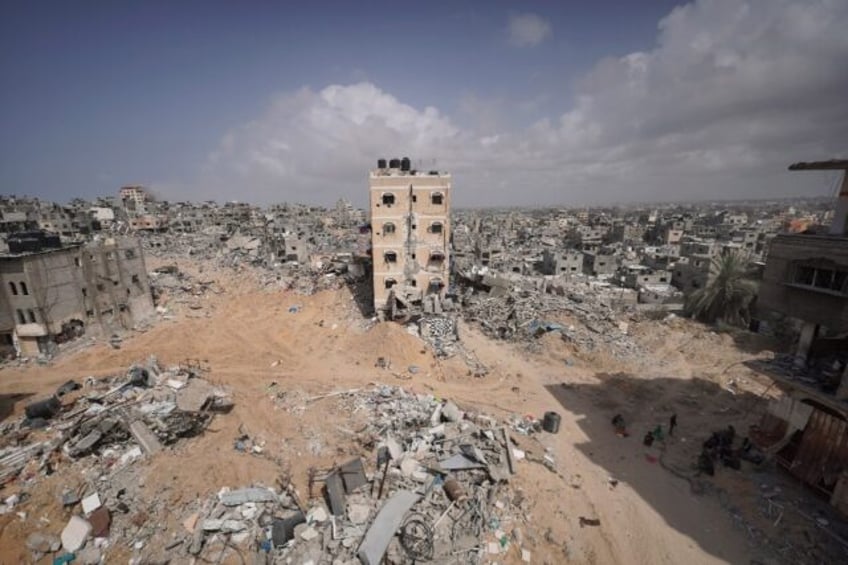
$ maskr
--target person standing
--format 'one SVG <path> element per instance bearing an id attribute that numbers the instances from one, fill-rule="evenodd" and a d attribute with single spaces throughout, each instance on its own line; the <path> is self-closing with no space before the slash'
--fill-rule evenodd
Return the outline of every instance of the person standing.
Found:
<path id="1" fill-rule="evenodd" d="M 671 415 L 669 423 L 669 436 L 673 435 L 674 428 L 676 427 L 677 423 L 677 417 L 676 413 L 675 413 Z"/>

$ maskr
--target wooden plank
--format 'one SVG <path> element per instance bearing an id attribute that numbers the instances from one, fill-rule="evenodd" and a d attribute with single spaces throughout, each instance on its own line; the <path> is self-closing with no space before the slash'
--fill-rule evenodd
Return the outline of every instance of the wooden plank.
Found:
<path id="1" fill-rule="evenodd" d="M 848 423 L 841 419 L 816 409 L 811 415 L 810 419 L 803 433 L 800 444 L 793 462 L 789 466 L 790 472 L 812 486 L 829 493 L 832 489 L 835 470 L 848 467 Z"/>

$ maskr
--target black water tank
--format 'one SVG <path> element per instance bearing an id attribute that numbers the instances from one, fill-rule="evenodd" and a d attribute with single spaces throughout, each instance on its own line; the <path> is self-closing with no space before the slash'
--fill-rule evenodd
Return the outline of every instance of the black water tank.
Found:
<path id="1" fill-rule="evenodd" d="M 553 411 L 549 411 L 544 414 L 542 426 L 545 431 L 554 434 L 558 432 L 560 425 L 561 418 L 559 414 Z"/>
<path id="2" fill-rule="evenodd" d="M 378 159 L 377 164 L 377 168 L 380 169 L 384 169 L 387 167 L 387 163 L 386 159 Z"/>
<path id="3" fill-rule="evenodd" d="M 401 165 L 400 167 L 402 171 L 409 171 L 411 168 L 411 163 L 409 158 L 408 157 L 404 157 L 401 161 Z"/>
<path id="4" fill-rule="evenodd" d="M 400 168 L 400 160 L 396 158 L 389 160 L 389 168 L 396 169 Z"/>

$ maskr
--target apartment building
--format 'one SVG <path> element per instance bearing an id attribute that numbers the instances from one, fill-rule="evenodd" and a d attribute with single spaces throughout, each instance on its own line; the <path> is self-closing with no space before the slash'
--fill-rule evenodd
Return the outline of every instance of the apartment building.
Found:
<path id="1" fill-rule="evenodd" d="M 143 212 L 145 203 L 149 199 L 149 195 L 144 187 L 139 185 L 129 185 L 119 188 L 119 199 L 123 202 L 125 207 L 137 212 Z"/>
<path id="2" fill-rule="evenodd" d="M 449 279 L 450 267 L 450 226 L 449 219 L 451 188 L 451 175 L 437 171 L 422 172 L 412 169 L 410 159 L 379 159 L 376 167 L 369 175 L 372 240 L 374 307 L 376 311 L 392 313 L 413 303 L 432 300 L 436 309 L 444 297 Z"/>

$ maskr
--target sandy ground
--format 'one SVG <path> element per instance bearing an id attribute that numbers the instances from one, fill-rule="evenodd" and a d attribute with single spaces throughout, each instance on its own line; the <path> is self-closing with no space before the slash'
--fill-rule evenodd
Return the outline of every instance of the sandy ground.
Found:
<path id="1" fill-rule="evenodd" d="M 362 318 L 347 288 L 306 297 L 284 292 L 256 290 L 248 277 L 217 277 L 225 293 L 199 298 L 203 310 L 189 310 L 125 341 L 118 351 L 101 342 L 45 365 L 0 370 L 0 392 L 14 415 L 21 414 L 27 398 L 48 393 L 70 378 L 124 374 L 128 366 L 154 355 L 166 366 L 196 359 L 207 370 L 203 376 L 231 390 L 237 406 L 230 414 L 218 416 L 204 435 L 138 464 L 144 496 L 161 500 L 171 509 L 171 520 L 181 522 L 180 503 L 218 491 L 223 486 L 237 487 L 256 482 L 271 484 L 282 474 L 289 474 L 305 497 L 309 467 L 324 468 L 366 451 L 352 437 L 358 424 L 345 409 L 343 396 L 307 402 L 308 396 L 383 382 L 452 399 L 460 405 L 502 417 L 558 411 L 563 417 L 559 434 L 517 438 L 523 448 L 539 456 L 549 447 L 557 462 L 558 474 L 532 462 L 521 462 L 514 484 L 529 500 L 528 524 L 522 526 L 535 563 L 661 564 L 748 563 L 757 555 L 717 497 L 694 494 L 688 476 L 702 438 L 731 421 L 739 427 L 753 417 L 745 405 L 768 388 L 768 381 L 750 374 L 739 362 L 760 354 L 758 344 L 735 344 L 730 336 L 713 334 L 685 320 L 641 324 L 632 331 L 652 354 L 628 364 L 574 351 L 554 334 L 543 337 L 541 352 L 530 354 L 516 345 L 493 342 L 469 326 L 460 326 L 463 342 L 491 370 L 485 378 L 474 378 L 459 358 L 440 362 L 419 340 L 394 323 L 373 325 Z M 59 491 L 92 470 L 80 461 L 40 480 L 27 505 L 24 521 L 14 514 L 0 515 L 0 563 L 24 563 L 30 558 L 22 542 L 39 524 L 58 533 L 68 517 L 55 501 Z M 643 447 L 641 436 L 676 412 L 680 428 L 662 445 Z M 243 432 L 266 443 L 264 458 L 233 451 L 233 440 Z M 629 423 L 633 436 L 624 438 L 614 435 L 609 420 L 620 412 Z M 600 519 L 600 527 L 580 527 L 580 516 Z M 125 562 L 129 549 L 111 553 L 109 562 Z M 391 370 L 374 367 L 378 356 L 391 360 Z M 521 562 L 515 551 L 504 562 Z M 406 369 L 413 364 L 421 369 L 412 376 Z"/>

